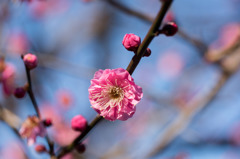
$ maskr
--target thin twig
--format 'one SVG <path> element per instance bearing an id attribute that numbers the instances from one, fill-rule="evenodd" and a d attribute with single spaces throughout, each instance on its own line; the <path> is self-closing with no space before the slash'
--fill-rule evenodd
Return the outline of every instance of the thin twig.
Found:
<path id="1" fill-rule="evenodd" d="M 30 73 L 30 68 L 29 70 L 25 64 L 25 68 L 27 77 L 28 85 L 28 89 L 27 91 L 29 96 L 31 100 L 33 105 L 38 117 L 39 117 L 40 121 L 41 119 L 41 114 L 35 98 L 32 88 L 32 83 Z M 54 144 L 50 139 L 46 133 L 46 137 L 45 137 L 49 147 L 49 152 L 50 156 L 54 156 Z M 23 55 L 21 57 L 23 60 Z"/>

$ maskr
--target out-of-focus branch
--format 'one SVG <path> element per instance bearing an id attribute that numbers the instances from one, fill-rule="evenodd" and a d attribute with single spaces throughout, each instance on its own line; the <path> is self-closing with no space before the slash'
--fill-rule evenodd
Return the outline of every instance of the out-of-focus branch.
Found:
<path id="1" fill-rule="evenodd" d="M 222 70 L 219 78 L 214 87 L 206 95 L 202 97 L 202 95 L 198 95 L 194 98 L 188 103 L 183 106 L 183 108 L 178 116 L 173 122 L 169 124 L 169 125 L 162 134 L 158 137 L 157 138 L 156 143 L 160 143 L 146 156 L 153 156 L 161 152 L 168 147 L 173 140 L 181 134 L 190 123 L 195 114 L 196 114 L 203 108 L 210 104 L 215 98 L 218 93 L 222 88 L 228 80 L 236 71 L 239 67 L 240 63 L 240 47 L 238 44 L 238 48 L 233 51 L 228 57 L 226 57 L 219 62 L 220 68 Z M 222 52 L 226 51 L 227 50 L 222 50 Z"/>
<path id="2" fill-rule="evenodd" d="M 107 3 L 125 13 L 132 16 L 137 17 L 142 20 L 146 22 L 151 24 L 153 22 L 154 18 L 151 17 L 142 13 L 132 9 L 120 3 L 115 0 L 105 0 Z M 183 39 L 196 47 L 200 52 L 201 53 L 205 52 L 207 48 L 207 46 L 202 42 L 201 41 L 190 36 L 182 30 L 180 28 L 178 31 L 178 35 Z"/>
<path id="3" fill-rule="evenodd" d="M 24 151 L 27 151 L 27 148 L 25 144 L 24 144 L 22 139 L 18 131 L 17 126 L 18 128 L 21 123 L 21 120 L 17 115 L 5 108 L 1 106 L 0 107 L 0 120 L 2 121 L 11 128 L 14 133 L 19 139 L 23 144 L 22 144 L 24 148 L 21 147 L 22 150 L 25 157 L 25 159 L 29 159 L 29 157 L 28 157 L 26 152 Z"/>

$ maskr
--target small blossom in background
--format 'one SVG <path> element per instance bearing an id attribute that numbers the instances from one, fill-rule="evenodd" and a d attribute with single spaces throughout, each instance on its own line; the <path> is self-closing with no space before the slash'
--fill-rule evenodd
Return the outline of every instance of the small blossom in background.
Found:
<path id="1" fill-rule="evenodd" d="M 126 70 L 121 68 L 111 70 L 109 69 L 104 70 L 100 70 L 95 73 L 94 77 L 91 81 L 91 84 L 89 88 L 89 98 L 93 109 L 94 109 L 102 116 L 106 119 L 112 121 L 117 120 L 126 120 L 132 117 L 136 109 L 135 105 L 140 101 L 143 95 L 142 88 L 134 83 L 134 79 L 131 76 Z"/>
<path id="2" fill-rule="evenodd" d="M 220 33 L 219 38 L 211 44 L 205 56 L 208 61 L 213 62 L 218 60 L 225 56 L 227 52 L 223 51 L 232 47 L 240 38 L 240 24 L 238 23 L 231 23 L 226 25 L 221 29 Z"/>
<path id="3" fill-rule="evenodd" d="M 172 79 L 177 77 L 180 74 L 183 69 L 185 64 L 182 57 L 179 54 L 179 53 L 174 50 L 170 50 L 168 51 L 162 55 L 159 56 L 157 66 L 158 71 L 161 77 L 168 79 Z"/>
<path id="4" fill-rule="evenodd" d="M 12 54 L 19 55 L 26 53 L 29 48 L 29 42 L 26 34 L 23 32 L 19 30 L 15 30 L 11 31 L 11 33 L 8 37 L 7 44 L 7 51 Z"/>
<path id="5" fill-rule="evenodd" d="M 5 143 L 4 146 L 1 146 L 0 153 L 0 158 L 3 159 L 26 159 L 26 156 L 24 154 L 22 145 L 16 141 L 12 141 L 9 143 Z"/>
<path id="6" fill-rule="evenodd" d="M 71 92 L 67 90 L 58 90 L 56 93 L 56 97 L 57 105 L 63 108 L 69 108 L 74 102 L 73 96 Z"/>
<path id="7" fill-rule="evenodd" d="M 80 131 L 84 131 L 87 127 L 87 120 L 81 115 L 77 115 L 73 117 L 71 121 L 71 126 L 73 130 Z"/>
<path id="8" fill-rule="evenodd" d="M 141 38 L 138 36 L 134 34 L 126 34 L 123 39 L 122 43 L 125 48 L 129 51 L 136 51 L 141 43 Z"/>
<path id="9" fill-rule="evenodd" d="M 24 55 L 23 59 L 24 63 L 29 70 L 36 68 L 38 63 L 38 60 L 36 55 L 29 53 L 25 55 Z"/>
<path id="10" fill-rule="evenodd" d="M 69 1 L 67 0 L 31 0 L 31 3 L 29 3 L 29 11 L 32 16 L 37 19 L 39 19 L 43 18 L 47 16 L 58 15 L 65 12 L 69 9 Z"/>
<path id="11" fill-rule="evenodd" d="M 27 118 L 22 125 L 20 130 L 19 132 L 22 138 L 27 138 L 28 145 L 31 145 L 35 143 L 36 141 L 36 137 L 39 136 L 44 137 L 46 135 L 46 131 L 44 126 L 42 122 L 37 116 L 31 116 Z"/>
<path id="12" fill-rule="evenodd" d="M 2 82 L 2 86 L 4 94 L 8 96 L 12 94 L 13 94 L 15 87 L 15 77 L 16 73 L 15 68 L 12 64 L 6 63 L 5 62 L 2 70 L 2 72 L 0 72 L 0 81 Z"/>

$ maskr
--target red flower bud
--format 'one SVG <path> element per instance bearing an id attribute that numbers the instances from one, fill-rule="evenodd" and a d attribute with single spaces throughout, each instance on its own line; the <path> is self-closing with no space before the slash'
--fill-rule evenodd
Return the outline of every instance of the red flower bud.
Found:
<path id="1" fill-rule="evenodd" d="M 44 120 L 43 123 L 45 127 L 48 127 L 52 125 L 52 120 L 49 118 L 48 118 Z"/>
<path id="2" fill-rule="evenodd" d="M 73 130 L 80 131 L 84 131 L 87 127 L 87 121 L 84 117 L 80 115 L 76 115 L 76 116 L 72 118 L 71 122 L 71 126 Z"/>
<path id="3" fill-rule="evenodd" d="M 169 23 L 166 23 L 163 27 L 161 31 L 161 33 L 165 34 L 167 36 L 172 36 L 176 34 L 178 30 L 178 27 L 176 23 L 172 22 L 167 22 Z"/>
<path id="4" fill-rule="evenodd" d="M 21 87 L 17 87 L 19 88 L 16 88 L 14 92 L 14 96 L 17 98 L 23 98 L 25 96 L 26 92 L 25 88 Z"/>
<path id="5" fill-rule="evenodd" d="M 149 57 L 151 55 L 151 51 L 150 48 L 147 48 L 144 54 L 145 57 Z"/>
<path id="6" fill-rule="evenodd" d="M 86 146 L 83 144 L 81 143 L 77 145 L 76 144 L 75 149 L 78 151 L 76 152 L 83 153 L 84 153 L 86 149 Z"/>

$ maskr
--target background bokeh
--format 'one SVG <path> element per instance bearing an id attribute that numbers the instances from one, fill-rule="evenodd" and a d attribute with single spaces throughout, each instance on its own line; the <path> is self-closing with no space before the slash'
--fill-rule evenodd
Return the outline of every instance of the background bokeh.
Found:
<path id="1" fill-rule="evenodd" d="M 103 121 L 92 130 L 84 142 L 87 147 L 85 154 L 74 153 L 65 157 L 69 159 L 79 158 L 100 159 L 137 159 L 145 158 L 168 159 L 239 159 L 240 131 L 240 87 L 239 83 L 240 75 L 238 71 L 230 78 L 212 101 L 208 104 L 196 110 L 188 120 L 179 116 L 185 108 L 181 107 L 187 103 L 196 96 L 205 96 L 217 83 L 221 71 L 218 67 L 202 57 L 203 51 L 178 34 L 173 37 L 159 36 L 153 40 L 149 47 L 152 51 L 152 55 L 142 59 L 133 75 L 135 82 L 143 88 L 144 96 L 142 100 L 137 106 L 137 110 L 133 118 L 126 121 Z M 0 0 L 0 54 L 5 57 L 5 61 L 14 65 L 16 71 L 15 86 L 23 86 L 26 82 L 25 68 L 19 55 L 29 52 L 36 54 L 39 59 L 39 66 L 32 73 L 34 91 L 43 116 L 53 118 L 53 127 L 48 128 L 51 138 L 57 142 L 56 146 L 65 145 L 71 142 L 77 134 L 71 130 L 70 125 L 71 117 L 81 113 L 89 122 L 95 117 L 96 113 L 90 106 L 88 98 L 88 88 L 95 71 L 102 69 L 126 68 L 132 57 L 133 53 L 126 50 L 122 45 L 123 36 L 127 33 L 134 33 L 143 39 L 151 25 L 150 23 L 121 11 L 104 0 L 85 1 L 81 0 L 36 0 L 20 2 L 18 1 Z M 240 0 L 183 0 L 179 1 L 175 0 L 171 9 L 180 30 L 192 38 L 197 39 L 208 46 L 223 47 L 229 39 L 237 34 L 232 26 L 239 26 L 240 16 Z M 4 122 L 0 122 L 0 159 L 24 159 L 21 148 L 26 149 L 24 145 Z M 12 96 L 8 96 L 0 92 L 0 104 L 18 115 L 21 122 L 29 116 L 35 114 L 32 104 L 28 96 L 20 100 Z M 161 5 L 160 0 L 121 0 L 120 3 L 127 7 L 152 17 L 156 15 Z M 152 157 L 148 157 L 149 153 L 167 137 L 166 132 L 171 124 L 178 121 L 184 122 L 170 131 L 182 130 L 168 144 Z M 37 154 L 32 145 L 26 152 L 30 159 L 44 159 L 49 157 L 45 154 Z M 46 144 L 44 139 L 38 138 L 37 143 Z"/>

